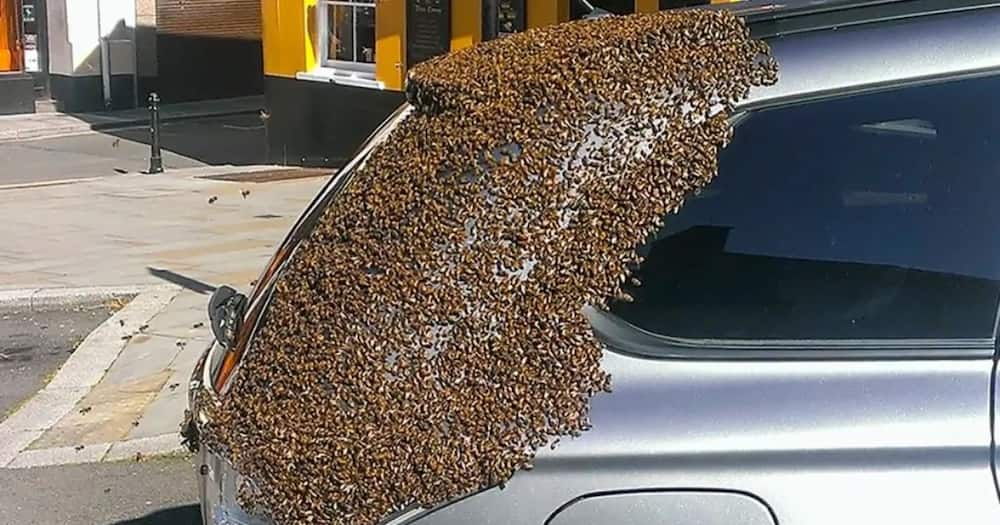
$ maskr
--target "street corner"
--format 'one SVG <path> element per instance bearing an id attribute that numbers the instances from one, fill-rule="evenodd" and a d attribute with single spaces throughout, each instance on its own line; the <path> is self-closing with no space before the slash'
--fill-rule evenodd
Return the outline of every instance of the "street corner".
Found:
<path id="1" fill-rule="evenodd" d="M 112 445 L 127 440 L 146 409 L 177 373 L 169 367 L 187 346 L 186 339 L 168 338 L 143 334 L 158 315 L 164 313 L 180 293 L 180 288 L 163 286 L 134 289 L 134 296 L 113 295 L 107 300 L 108 290 L 96 289 L 87 290 L 69 289 L 60 294 L 58 290 L 36 290 L 5 294 L 6 307 L 39 308 L 57 308 L 65 304 L 79 305 L 84 299 L 120 301 L 119 308 L 84 338 L 45 385 L 0 423 L 0 436 L 5 436 L 4 446 L 0 448 L 0 466 L 21 467 L 38 465 L 100 461 Z M 170 313 L 164 319 L 174 318 Z"/>

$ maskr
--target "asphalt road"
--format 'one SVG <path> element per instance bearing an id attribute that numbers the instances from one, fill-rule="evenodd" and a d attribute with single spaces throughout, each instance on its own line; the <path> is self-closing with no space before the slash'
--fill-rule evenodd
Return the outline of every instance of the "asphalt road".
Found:
<path id="1" fill-rule="evenodd" d="M 0 313 L 0 420 L 41 388 L 47 380 L 65 361 L 83 338 L 111 315 L 106 308 L 99 306 L 92 308 L 67 311 L 24 313 Z"/>
<path id="2" fill-rule="evenodd" d="M 201 525 L 197 496 L 196 473 L 191 458 L 183 457 L 149 459 L 139 462 L 131 461 L 23 469 L 0 469 L 0 523 L 24 525 Z"/>
<path id="3" fill-rule="evenodd" d="M 0 143 L 0 186 L 7 185 L 117 175 L 125 173 L 140 173 L 148 168 L 150 152 L 148 127 L 134 127 L 125 129 L 37 140 Z M 163 162 L 166 169 L 225 164 L 244 165 L 268 163 L 264 127 L 256 114 L 240 115 L 168 122 L 162 123 L 161 140 Z"/>

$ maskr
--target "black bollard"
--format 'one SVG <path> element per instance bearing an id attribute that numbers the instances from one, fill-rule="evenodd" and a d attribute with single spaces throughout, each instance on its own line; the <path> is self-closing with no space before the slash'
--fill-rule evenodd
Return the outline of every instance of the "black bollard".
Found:
<path id="1" fill-rule="evenodd" d="M 163 168 L 160 147 L 160 126 L 159 103 L 160 99 L 156 93 L 151 93 L 148 98 L 148 108 L 150 112 L 151 153 L 149 163 L 148 174 L 155 174 L 163 172 Z"/>

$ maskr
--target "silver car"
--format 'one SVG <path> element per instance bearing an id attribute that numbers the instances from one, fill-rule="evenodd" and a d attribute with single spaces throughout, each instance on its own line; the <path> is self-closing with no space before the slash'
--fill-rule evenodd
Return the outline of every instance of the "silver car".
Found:
<path id="1" fill-rule="evenodd" d="M 504 487 L 490 488 L 432 509 L 415 509 L 386 519 L 390 525 L 510 524 L 515 525 L 726 525 L 993 524 L 1000 523 L 1000 500 L 996 476 L 997 325 L 1000 290 L 1000 3 L 962 0 L 881 1 L 875 2 L 808 2 L 785 6 L 748 2 L 735 5 L 757 36 L 768 40 L 781 67 L 779 83 L 753 92 L 734 115 L 735 139 L 720 155 L 720 175 L 645 246 L 634 302 L 588 313 L 595 331 L 607 346 L 602 366 L 613 376 L 614 392 L 592 400 L 592 430 L 554 450 L 541 450 L 531 471 L 518 472 Z M 251 337 L 284 259 L 363 159 L 409 111 L 404 107 L 374 134 L 353 162 L 334 178 L 292 230 L 249 300 L 229 289 L 213 301 L 213 325 L 224 343 Z M 267 524 L 267 517 L 247 515 L 234 498 L 240 475 L 224 459 L 201 446 L 199 479 L 205 523 Z M 207 352 L 192 381 L 192 392 L 214 396 L 225 351 L 219 343 Z M 204 420 L 195 403 L 190 438 Z"/>

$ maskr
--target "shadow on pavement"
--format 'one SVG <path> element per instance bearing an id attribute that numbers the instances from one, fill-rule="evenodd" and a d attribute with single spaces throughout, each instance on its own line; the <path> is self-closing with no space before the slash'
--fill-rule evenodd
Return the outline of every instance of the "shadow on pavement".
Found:
<path id="1" fill-rule="evenodd" d="M 163 122 L 161 126 L 160 144 L 163 151 L 172 153 L 210 165 L 253 165 L 270 163 L 264 124 L 257 113 L 222 116 L 210 116 Z M 151 141 L 149 129 L 143 125 L 118 129 L 108 129 L 99 131 L 112 139 L 130 141 L 142 146 L 149 146 Z"/>
<path id="2" fill-rule="evenodd" d="M 204 295 L 215 291 L 216 287 L 198 280 L 185 276 L 169 270 L 151 267 L 147 267 L 147 271 L 152 275 L 156 277 L 194 292 Z"/>
<path id="3" fill-rule="evenodd" d="M 202 523 L 199 505 L 186 505 L 188 506 L 176 507 L 157 511 L 139 518 L 115 522 L 109 525 L 201 525 Z"/>

